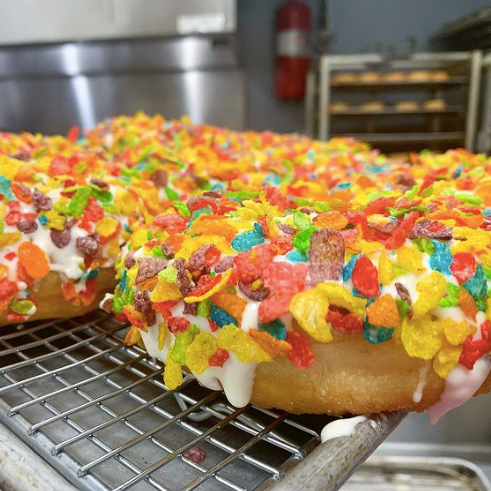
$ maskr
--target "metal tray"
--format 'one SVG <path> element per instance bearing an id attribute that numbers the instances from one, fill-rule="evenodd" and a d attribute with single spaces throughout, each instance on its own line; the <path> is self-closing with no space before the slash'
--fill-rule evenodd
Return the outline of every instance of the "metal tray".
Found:
<path id="1" fill-rule="evenodd" d="M 203 388 L 188 374 L 179 390 L 169 392 L 162 382 L 163 369 L 137 347 L 126 347 L 122 341 L 127 327 L 99 312 L 80 318 L 54 322 L 39 322 L 27 325 L 2 327 L 0 342 L 0 421 L 76 487 L 82 490 L 161 490 L 166 491 L 189 490 L 297 490 L 308 486 L 311 491 L 337 490 L 398 424 L 405 415 L 397 413 L 369 420 L 357 427 L 354 434 L 319 445 L 321 428 L 335 418 L 324 416 L 293 416 L 280 411 L 265 410 L 251 406 L 238 409 L 231 406 L 220 392 L 213 392 Z M 184 456 L 186 450 L 198 445 L 207 455 L 201 463 Z"/>
<path id="2" fill-rule="evenodd" d="M 405 490 L 418 491 L 491 491 L 491 485 L 479 467 L 463 459 L 449 458 L 405 457 L 371 457 L 348 481 L 343 487 L 343 491 L 401 491 Z"/>

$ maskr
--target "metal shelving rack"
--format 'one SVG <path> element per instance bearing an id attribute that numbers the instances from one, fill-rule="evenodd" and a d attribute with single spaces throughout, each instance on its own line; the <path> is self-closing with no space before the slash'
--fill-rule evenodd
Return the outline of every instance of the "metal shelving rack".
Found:
<path id="1" fill-rule="evenodd" d="M 140 347 L 126 347 L 122 340 L 127 328 L 100 311 L 81 318 L 50 322 L 37 322 L 23 326 L 3 326 L 0 338 L 0 423 L 10 430 L 78 489 L 90 491 L 156 490 L 165 491 L 191 490 L 210 491 L 220 490 L 249 491 L 294 491 L 307 488 L 311 491 L 331 491 L 339 488 L 354 471 L 403 419 L 403 413 L 382 415 L 357 426 L 354 434 L 320 444 L 320 430 L 334 417 L 322 416 L 294 416 L 281 411 L 266 410 L 250 406 L 243 408 L 233 408 L 220 392 L 212 392 L 202 387 L 188 374 L 177 391 L 168 391 L 162 380 L 163 367 L 157 364 Z M 198 445 L 207 455 L 203 461 L 193 460 L 185 451 Z"/>
<path id="2" fill-rule="evenodd" d="M 472 151 L 475 145 L 481 71 L 483 58 L 480 50 L 470 52 L 428 53 L 416 53 L 403 56 L 392 56 L 376 54 L 356 55 L 325 55 L 318 60 L 318 71 L 310 73 L 307 82 L 307 91 L 305 105 L 306 129 L 309 134 L 323 140 L 338 135 L 334 130 L 333 118 L 341 119 L 354 118 L 365 123 L 361 131 L 343 131 L 342 134 L 352 135 L 372 143 L 382 144 L 433 145 L 438 142 L 452 146 L 463 146 Z M 330 111 L 331 103 L 340 92 L 351 95 L 362 96 L 368 101 L 389 95 L 393 97 L 399 93 L 409 100 L 413 99 L 412 94 L 431 94 L 431 98 L 439 98 L 445 101 L 449 90 L 461 90 L 457 102 L 449 102 L 441 109 L 398 110 L 389 106 L 374 110 L 365 110 L 355 107 L 340 111 Z M 351 72 L 359 74 L 369 71 L 390 73 L 396 71 L 406 72 L 421 70 L 429 71 L 444 70 L 450 75 L 444 80 L 412 81 L 408 78 L 397 82 L 376 81 L 372 82 L 354 81 L 350 83 L 336 82 L 336 74 L 342 72 Z M 431 119 L 430 124 L 424 123 L 410 130 L 398 131 L 379 129 L 387 119 L 401 116 L 405 119 L 424 116 Z M 453 127 L 457 117 L 461 117 L 462 123 L 459 127 Z M 447 129 L 446 124 L 450 122 L 453 126 Z M 397 125 L 387 124 L 389 128 Z"/>

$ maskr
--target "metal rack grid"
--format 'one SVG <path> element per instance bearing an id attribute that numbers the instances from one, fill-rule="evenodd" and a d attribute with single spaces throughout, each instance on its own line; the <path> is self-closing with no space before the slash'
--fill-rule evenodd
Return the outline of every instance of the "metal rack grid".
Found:
<path id="1" fill-rule="evenodd" d="M 99 312 L 81 318 L 16 326 L 3 327 L 0 345 L 0 420 L 79 489 L 90 490 L 217 490 L 295 490 L 301 484 L 309 482 L 312 490 L 336 490 L 402 419 L 403 415 L 397 413 L 370 420 L 359 426 L 353 435 L 320 445 L 320 429 L 333 418 L 325 416 L 293 416 L 283 412 L 265 410 L 250 406 L 238 409 L 231 406 L 221 393 L 204 389 L 188 374 L 178 390 L 169 392 L 162 380 L 163 368 L 150 359 L 146 352 L 137 347 L 128 347 L 121 341 L 127 327 Z M 197 446 L 206 454 L 204 461 L 194 459 L 186 451 Z"/>

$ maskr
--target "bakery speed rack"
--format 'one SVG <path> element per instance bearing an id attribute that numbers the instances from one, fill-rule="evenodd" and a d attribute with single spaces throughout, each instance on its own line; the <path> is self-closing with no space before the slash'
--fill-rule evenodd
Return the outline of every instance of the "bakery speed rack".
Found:
<path id="1" fill-rule="evenodd" d="M 185 376 L 182 386 L 172 392 L 163 383 L 163 368 L 137 346 L 127 347 L 123 341 L 127 327 L 99 311 L 80 318 L 51 322 L 40 321 L 22 326 L 4 326 L 0 338 L 0 428 L 14 433 L 37 459 L 41 458 L 72 484 L 59 485 L 56 489 L 105 490 L 149 490 L 176 491 L 180 490 L 291 491 L 307 488 L 312 491 L 337 490 L 355 470 L 403 419 L 402 413 L 377 416 L 359 424 L 351 435 L 320 443 L 320 433 L 323 427 L 335 418 L 324 416 L 295 416 L 279 411 L 266 410 L 251 406 L 240 408 L 232 407 L 221 393 L 204 389 L 189 375 Z M 0 482 L 9 465 L 4 460 L 0 469 Z"/>
<path id="2" fill-rule="evenodd" d="M 475 146 L 483 55 L 479 50 L 467 52 L 415 53 L 404 55 L 363 54 L 359 55 L 323 55 L 317 61 L 315 70 L 308 75 L 305 105 L 306 130 L 309 135 L 324 140 L 337 136 L 352 136 L 377 145 L 387 152 L 414 150 L 428 148 L 439 150 L 464 146 L 471 152 Z"/>

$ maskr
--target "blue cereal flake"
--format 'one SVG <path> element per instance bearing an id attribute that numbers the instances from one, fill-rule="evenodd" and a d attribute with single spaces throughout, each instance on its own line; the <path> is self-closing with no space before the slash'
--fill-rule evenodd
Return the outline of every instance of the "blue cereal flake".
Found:
<path id="1" fill-rule="evenodd" d="M 485 272 L 482 265 L 478 264 L 475 272 L 473 277 L 465 282 L 461 285 L 468 291 L 468 293 L 472 296 L 476 303 L 479 310 L 485 312 L 486 310 L 487 286 L 487 280 Z"/>
<path id="2" fill-rule="evenodd" d="M 1 175 L 0 176 L 0 194 L 4 195 L 8 200 L 13 200 L 14 196 L 11 189 L 11 181 L 5 177 Z"/>
<path id="3" fill-rule="evenodd" d="M 295 263 L 303 262 L 307 262 L 308 260 L 308 255 L 303 252 L 296 249 L 291 250 L 286 256 L 287 260 L 288 260 Z"/>
<path id="4" fill-rule="evenodd" d="M 343 281 L 348 281 L 350 280 L 355 266 L 358 259 L 363 254 L 357 254 L 352 257 L 344 267 L 343 270 Z"/>
<path id="5" fill-rule="evenodd" d="M 338 189 L 346 189 L 350 187 L 351 185 L 351 183 L 349 182 L 344 182 L 342 183 L 338 183 L 336 187 Z"/>
<path id="6" fill-rule="evenodd" d="M 48 217 L 44 215 L 39 215 L 38 218 L 39 223 L 43 225 L 46 225 L 48 222 Z"/>
<path id="7" fill-rule="evenodd" d="M 281 180 L 279 176 L 275 174 L 271 173 L 265 177 L 263 181 L 263 185 L 269 184 L 272 185 L 279 185 L 281 182 Z"/>
<path id="8" fill-rule="evenodd" d="M 432 269 L 440 272 L 447 275 L 451 275 L 450 266 L 452 264 L 453 258 L 448 244 L 434 240 L 432 241 L 434 248 L 434 252 L 430 257 L 430 265 Z"/>
<path id="9" fill-rule="evenodd" d="M 127 271 L 125 270 L 124 269 L 123 274 L 120 280 L 119 285 L 120 288 L 123 293 L 125 292 L 127 284 Z"/>
<path id="10" fill-rule="evenodd" d="M 268 332 L 272 336 L 279 340 L 286 340 L 286 329 L 285 325 L 282 321 L 278 318 L 267 324 L 259 324 L 259 330 Z"/>
<path id="11" fill-rule="evenodd" d="M 82 276 L 82 279 L 88 280 L 97 277 L 99 273 L 99 270 L 97 269 L 93 269 L 91 270 L 85 271 Z M 126 274 L 126 271 L 125 272 Z"/>
<path id="12" fill-rule="evenodd" d="M 373 326 L 365 320 L 363 330 L 363 334 L 366 340 L 372 344 L 376 345 L 384 342 L 389 340 L 393 336 L 394 329 Z"/>
<path id="13" fill-rule="evenodd" d="M 235 237 L 231 244 L 234 249 L 238 251 L 243 252 L 250 250 L 254 246 L 264 243 L 264 235 L 262 227 L 258 223 L 254 223 L 254 230 L 248 231 Z"/>
<path id="14" fill-rule="evenodd" d="M 234 318 L 231 317 L 228 313 L 212 304 L 211 309 L 210 318 L 220 327 L 231 324 L 238 325 Z"/>

